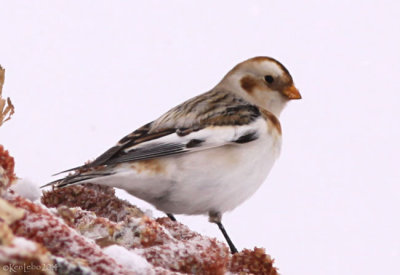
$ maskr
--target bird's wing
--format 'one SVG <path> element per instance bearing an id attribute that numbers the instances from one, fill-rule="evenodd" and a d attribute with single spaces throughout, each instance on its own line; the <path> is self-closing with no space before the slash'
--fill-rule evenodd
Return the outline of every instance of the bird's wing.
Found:
<path id="1" fill-rule="evenodd" d="M 257 139 L 263 130 L 262 125 L 266 125 L 262 118 L 258 119 L 248 125 L 234 126 L 235 125 L 215 126 L 210 126 L 183 136 L 176 132 L 169 134 L 165 136 L 149 140 L 145 142 L 126 147 L 110 158 L 100 164 L 102 165 L 109 165 L 132 161 L 151 159 L 156 158 L 179 154 L 194 152 L 222 146 L 229 144 L 243 144 Z"/>
<path id="2" fill-rule="evenodd" d="M 207 96 L 196 97 L 174 108 L 158 119 L 145 125 L 123 138 L 115 145 L 89 164 L 71 169 L 63 172 L 107 165 L 111 165 L 131 161 L 151 159 L 213 148 L 230 144 L 239 144 L 249 142 L 258 138 L 260 129 L 265 126 L 265 120 L 261 124 L 262 116 L 259 108 L 229 93 L 210 91 Z"/>
<path id="3" fill-rule="evenodd" d="M 173 130 L 160 132 L 159 135 L 149 134 L 144 134 L 140 136 L 141 142 L 136 144 L 132 134 L 123 139 L 126 142 L 113 147 L 107 151 L 93 162 L 89 164 L 69 170 L 77 170 L 78 173 L 68 176 L 62 179 L 56 180 L 41 187 L 57 184 L 58 188 L 88 180 L 98 177 L 108 176 L 115 173 L 111 170 L 99 168 L 102 166 L 113 166 L 122 163 L 133 161 L 143 160 L 193 152 L 219 147 L 227 145 L 236 146 L 256 140 L 265 132 L 268 131 L 265 117 L 260 116 L 248 124 L 237 125 L 233 124 L 229 124 L 214 126 L 208 126 L 198 130 L 192 131 L 187 134 L 183 134 L 178 130 L 168 133 Z"/>

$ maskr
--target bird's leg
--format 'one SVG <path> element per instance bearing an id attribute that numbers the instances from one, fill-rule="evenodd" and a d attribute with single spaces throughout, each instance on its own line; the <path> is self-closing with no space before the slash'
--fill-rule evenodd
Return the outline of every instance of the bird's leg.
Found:
<path id="1" fill-rule="evenodd" d="M 209 221 L 217 224 L 219 228 L 227 242 L 230 248 L 232 254 L 234 254 L 238 252 L 238 251 L 231 240 L 224 227 L 221 222 L 222 216 L 223 215 L 219 212 L 211 211 L 209 213 Z"/>
<path id="2" fill-rule="evenodd" d="M 172 215 L 174 214 L 168 213 L 165 214 L 169 217 L 170 220 L 176 222 L 177 221 L 175 217 Z"/>

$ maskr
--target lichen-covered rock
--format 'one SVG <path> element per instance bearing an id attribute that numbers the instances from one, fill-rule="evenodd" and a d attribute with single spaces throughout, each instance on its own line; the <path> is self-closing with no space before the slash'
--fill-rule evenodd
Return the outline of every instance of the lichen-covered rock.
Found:
<path id="1" fill-rule="evenodd" d="M 19 237 L 13 237 L 11 242 L 7 245 L 0 245 L 0 266 L 2 266 L 1 271 L 10 274 L 55 274 L 55 265 L 51 259 L 51 255 L 45 247 L 35 242 Z"/>
<path id="2" fill-rule="evenodd" d="M 1 275 L 5 267 L 10 269 L 8 273 L 18 274 L 12 268 L 35 267 L 30 274 L 167 274 L 259 274 L 276 275 L 277 271 L 273 266 L 273 260 L 261 247 L 231 255 L 226 244 L 193 231 L 181 223 L 172 221 L 168 218 L 153 219 L 145 215 L 141 210 L 127 202 L 116 197 L 113 188 L 91 184 L 71 186 L 44 192 L 41 200 L 44 205 L 33 202 L 17 194 L 8 188 L 15 178 L 14 171 L 14 159 L 0 146 L 0 255 Z M 31 192 L 19 192 L 23 195 Z M 29 187 L 37 188 L 35 184 Z"/>
<path id="3" fill-rule="evenodd" d="M 193 274 L 224 274 L 231 255 L 227 246 L 213 238 L 206 237 L 192 231 L 186 226 L 178 222 L 174 222 L 166 218 L 160 218 L 155 220 L 166 229 L 173 238 L 171 241 L 159 246 L 154 246 L 140 250 L 138 253 L 142 255 L 151 263 L 155 266 L 160 266 L 175 271 Z"/>
<path id="4" fill-rule="evenodd" d="M 269 255 L 264 252 L 266 251 L 262 248 L 254 248 L 254 250 L 245 249 L 239 253 L 232 256 L 229 267 L 229 270 L 234 273 L 247 274 L 258 274 L 273 275 L 277 275 L 278 273 L 275 267 L 273 267 L 273 261 Z"/>
<path id="5" fill-rule="evenodd" d="M 0 270 L 0 274 L 27 274 L 54 274 L 53 263 L 51 259 L 51 255 L 44 246 L 32 241 L 20 237 L 16 237 L 10 227 L 10 225 L 23 218 L 26 214 L 24 210 L 13 205 L 3 198 L 0 198 L 0 266 L 2 267 Z"/>
<path id="6" fill-rule="evenodd" d="M 104 247 L 117 244 L 128 249 L 134 249 L 135 253 L 144 257 L 151 265 L 169 270 L 178 272 L 202 274 L 223 274 L 226 268 L 230 255 L 228 248 L 222 243 L 189 230 L 189 228 L 177 222 L 173 222 L 166 218 L 161 218 L 154 221 L 146 216 L 140 218 L 126 217 L 125 220 L 117 223 L 102 217 L 97 217 L 94 213 L 76 208 L 71 209 L 61 206 L 57 210 L 61 217 L 83 235 L 96 241 L 99 246 Z"/>
<path id="7" fill-rule="evenodd" d="M 79 264 L 88 267 L 93 271 L 100 274 L 130 274 L 130 272 L 118 264 L 111 258 L 102 252 L 101 248 L 77 232 L 66 224 L 59 218 L 54 215 L 49 211 L 41 206 L 14 194 L 7 194 L 7 200 L 16 207 L 23 208 L 26 212 L 24 217 L 10 225 L 15 235 L 34 241 L 41 244 L 47 248 L 53 255 L 74 261 L 79 261 Z"/>
<path id="8" fill-rule="evenodd" d="M 56 207 L 60 206 L 75 207 L 79 207 L 84 210 L 92 211 L 98 216 L 103 217 L 115 222 L 121 221 L 126 217 L 140 217 L 144 214 L 140 209 L 123 200 L 116 197 L 114 188 L 106 186 L 102 186 L 93 184 L 87 184 L 83 185 L 78 185 L 70 186 L 60 189 L 54 189 L 50 191 L 44 191 L 41 199 L 42 203 L 48 207 Z"/>
<path id="9" fill-rule="evenodd" d="M 1 144 L 0 147 L 0 196 L 2 195 L 13 182 L 16 178 L 15 174 L 14 173 L 14 158 L 10 156 L 8 151 L 4 149 L 4 148 Z"/>

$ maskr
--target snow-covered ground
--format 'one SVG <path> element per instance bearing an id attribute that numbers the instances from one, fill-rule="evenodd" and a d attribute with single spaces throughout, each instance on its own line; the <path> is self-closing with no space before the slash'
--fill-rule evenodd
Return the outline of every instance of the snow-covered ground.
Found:
<path id="1" fill-rule="evenodd" d="M 97 156 L 124 135 L 155 118 L 176 104 L 213 87 L 233 65 L 252 56 L 268 55 L 276 58 L 287 66 L 303 96 L 303 100 L 291 103 L 281 116 L 284 138 L 282 154 L 266 183 L 251 199 L 231 213 L 224 215 L 225 225 L 238 248 L 262 246 L 274 257 L 282 274 L 400 274 L 400 222 L 397 215 L 400 205 L 400 172 L 397 159 L 400 154 L 400 125 L 398 121 L 400 97 L 400 19 L 398 15 L 400 4 L 395 1 L 359 1 L 316 1 L 312 3 L 267 1 L 204 1 L 200 2 L 168 1 L 125 2 L 121 1 L 95 3 L 91 1 L 65 2 L 32 1 L 2 2 L 0 9 L 0 64 L 6 68 L 6 81 L 3 94 L 11 97 L 16 108 L 15 116 L 0 129 L 0 142 L 15 157 L 17 175 L 41 184 L 51 180 L 51 174 L 80 164 Z M 196 231 L 223 239 L 215 225 L 208 223 L 205 217 L 177 217 Z M 134 204 L 147 205 L 134 198 L 129 198 Z"/>

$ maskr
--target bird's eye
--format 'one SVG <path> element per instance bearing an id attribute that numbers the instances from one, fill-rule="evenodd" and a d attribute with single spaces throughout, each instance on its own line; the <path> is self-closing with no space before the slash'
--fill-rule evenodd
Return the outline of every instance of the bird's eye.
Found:
<path id="1" fill-rule="evenodd" d="M 270 84 L 274 82 L 274 78 L 270 75 L 266 75 L 264 78 L 266 82 Z"/>

